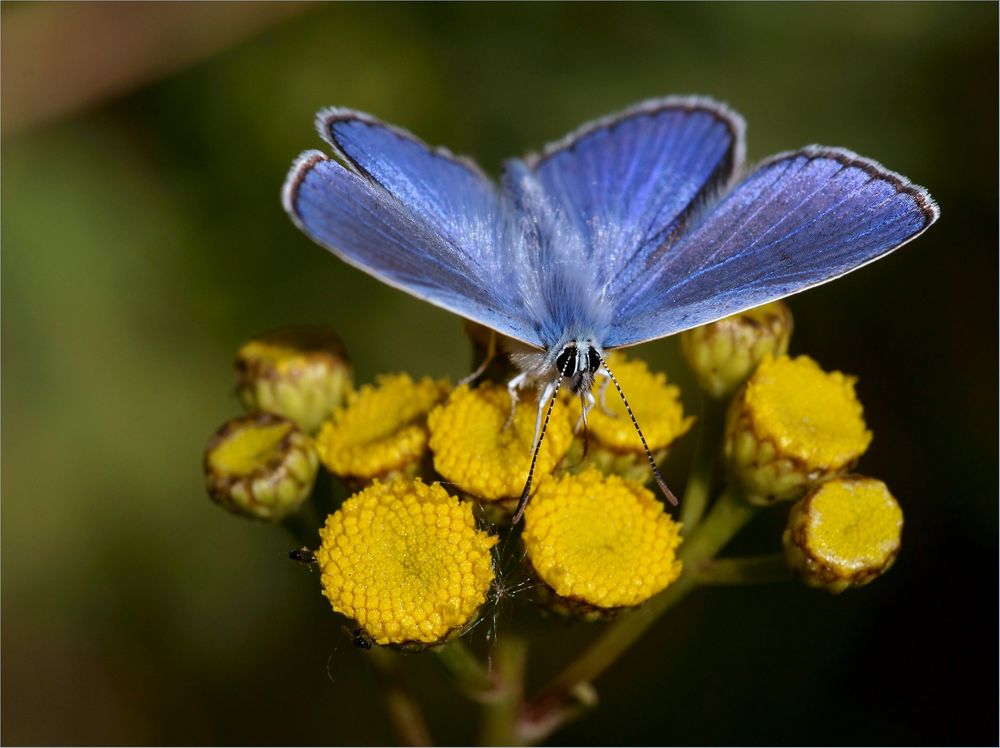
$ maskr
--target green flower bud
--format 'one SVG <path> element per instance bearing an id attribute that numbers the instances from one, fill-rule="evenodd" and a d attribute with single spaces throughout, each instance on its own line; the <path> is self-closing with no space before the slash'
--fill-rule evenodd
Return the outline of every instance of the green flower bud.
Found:
<path id="1" fill-rule="evenodd" d="M 789 568 L 807 584 L 837 594 L 848 588 L 865 585 L 890 568 L 899 551 L 903 519 L 902 510 L 883 482 L 859 476 L 846 476 L 826 482 L 814 489 L 792 507 L 782 540 Z"/>
<path id="2" fill-rule="evenodd" d="M 703 391 L 712 398 L 723 399 L 733 394 L 749 377 L 765 355 L 781 356 L 787 352 L 793 325 L 791 311 L 785 302 L 777 301 L 726 318 L 719 321 L 683 332 L 680 339 L 682 352 Z"/>
<path id="3" fill-rule="evenodd" d="M 284 328 L 264 333 L 243 344 L 237 354 L 235 365 L 238 375 L 238 394 L 246 409 L 271 412 L 291 419 L 307 432 L 312 433 L 343 403 L 352 386 L 352 371 L 342 342 L 330 328 L 317 326 Z"/>
<path id="4" fill-rule="evenodd" d="M 209 496 L 234 513 L 270 521 L 277 521 L 295 512 L 310 493 L 316 478 L 318 459 L 310 439 L 291 420 L 269 413 L 255 413 L 230 420 L 211 437 L 205 449 L 204 468 Z"/>

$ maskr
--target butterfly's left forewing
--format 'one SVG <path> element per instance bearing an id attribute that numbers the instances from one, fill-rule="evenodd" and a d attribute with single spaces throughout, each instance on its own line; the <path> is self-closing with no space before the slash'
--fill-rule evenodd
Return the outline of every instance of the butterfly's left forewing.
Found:
<path id="1" fill-rule="evenodd" d="M 608 347 L 625 346 L 665 336 L 767 303 L 834 279 L 883 256 L 922 233 L 938 216 L 938 208 L 926 191 L 876 163 L 845 150 L 814 146 L 770 159 L 735 188 L 674 244 L 650 256 L 639 279 L 614 298 L 613 324 L 604 342 Z"/>
<path id="2" fill-rule="evenodd" d="M 510 268 L 509 251 L 502 238 L 504 212 L 494 186 L 472 163 L 440 149 L 432 149 L 404 131 L 385 125 L 366 115 L 344 110 L 326 110 L 317 117 L 318 128 L 345 161 L 346 167 L 314 150 L 303 154 L 290 171 L 283 192 L 283 204 L 297 225 L 310 237 L 348 263 L 401 290 L 536 347 L 543 345 Z"/>

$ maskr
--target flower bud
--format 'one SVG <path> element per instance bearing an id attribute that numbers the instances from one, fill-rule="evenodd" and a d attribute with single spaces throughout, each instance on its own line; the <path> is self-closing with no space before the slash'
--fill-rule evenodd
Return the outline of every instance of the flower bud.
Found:
<path id="1" fill-rule="evenodd" d="M 790 309 L 783 301 L 777 301 L 680 333 L 681 350 L 703 391 L 712 398 L 723 399 L 731 395 L 746 381 L 765 355 L 780 356 L 786 354 L 792 330 L 793 321 Z"/>
<path id="2" fill-rule="evenodd" d="M 306 432 L 313 433 L 344 400 L 352 385 L 352 371 L 342 342 L 330 328 L 317 326 L 284 328 L 264 333 L 243 344 L 237 354 L 235 365 L 238 377 L 238 394 L 246 409 L 271 412 L 292 419 Z"/>
<path id="3" fill-rule="evenodd" d="M 537 413 L 534 396 L 527 396 L 518 403 L 513 421 L 507 423 L 511 413 L 511 401 L 507 388 L 488 382 L 474 389 L 464 386 L 455 389 L 446 402 L 431 412 L 428 421 L 435 470 L 444 478 L 468 495 L 489 503 L 495 509 L 499 505 L 512 511 L 523 489 L 530 464 Z M 568 407 L 558 400 L 554 406 L 535 466 L 536 479 L 553 471 L 568 451 L 572 440 L 572 430 Z M 494 520 L 502 519 L 498 514 L 491 514 Z"/>
<path id="4" fill-rule="evenodd" d="M 861 405 L 854 392 L 855 379 L 838 372 L 825 372 L 810 358 L 803 356 L 796 358 L 767 356 L 734 399 L 727 411 L 724 452 L 731 474 L 738 481 L 750 503 L 761 505 L 798 498 L 808 488 L 832 477 L 846 473 L 870 444 L 872 434 L 866 429 Z"/>
<path id="5" fill-rule="evenodd" d="M 210 497 L 235 513 L 264 520 L 277 521 L 296 511 L 312 490 L 318 467 L 318 460 L 310 440 L 292 421 L 270 413 L 254 413 L 227 421 L 210 439 L 205 450 L 204 469 Z"/>
<path id="6" fill-rule="evenodd" d="M 376 481 L 344 502 L 320 530 L 321 548 L 315 553 L 324 593 L 334 610 L 356 621 L 362 631 L 376 643 L 410 649 L 418 649 L 440 644 L 452 635 L 461 634 L 476 619 L 479 608 L 485 601 L 494 577 L 492 552 L 497 539 L 477 529 L 471 505 L 449 495 L 440 484 L 428 485 L 419 480 L 398 479 L 388 483 Z"/>
<path id="7" fill-rule="evenodd" d="M 639 359 L 628 359 L 621 353 L 611 353 L 605 358 L 628 399 L 631 410 L 640 426 L 655 461 L 660 462 L 666 458 L 669 445 L 691 428 L 695 418 L 684 416 L 677 386 L 668 384 L 665 373 L 652 373 L 645 362 Z M 639 436 L 624 404 L 610 380 L 606 385 L 600 380 L 594 385 L 593 394 L 597 401 L 588 414 L 587 458 L 583 465 L 593 465 L 606 474 L 614 474 L 643 483 L 650 481 L 653 476 Z M 571 465 L 577 464 L 583 456 L 583 434 L 581 430 L 567 461 Z M 581 413 L 579 400 L 571 400 L 575 424 Z"/>
<path id="8" fill-rule="evenodd" d="M 889 569 L 899 553 L 903 520 L 902 510 L 883 482 L 875 479 L 858 476 L 848 476 L 828 481 L 815 488 L 793 506 L 782 539 L 788 566 L 808 585 L 839 593 L 850 587 L 863 586 Z"/>
<path id="9" fill-rule="evenodd" d="M 542 602 L 557 612 L 590 620 L 607 617 L 623 609 L 640 605 L 680 576 L 681 563 L 676 557 L 680 527 L 664 510 L 662 503 L 640 484 L 590 468 L 582 473 L 543 480 L 525 511 L 523 538 L 527 556 L 537 576 L 545 584 L 538 589 Z"/>
<path id="10" fill-rule="evenodd" d="M 420 472 L 428 452 L 427 413 L 446 396 L 449 388 L 447 381 L 425 378 L 416 382 L 406 373 L 378 376 L 374 385 L 366 385 L 349 395 L 346 404 L 337 409 L 315 438 L 320 459 L 330 472 L 358 487 L 377 479 L 388 480 L 395 477 L 414 477 Z"/>

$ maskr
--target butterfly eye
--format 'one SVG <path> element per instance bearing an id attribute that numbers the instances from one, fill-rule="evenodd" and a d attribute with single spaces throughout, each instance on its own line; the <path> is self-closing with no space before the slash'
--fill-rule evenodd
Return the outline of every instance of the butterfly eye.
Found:
<path id="1" fill-rule="evenodd" d="M 576 375 L 577 357 L 577 351 L 575 346 L 566 346 L 558 356 L 556 360 L 556 368 L 563 376 L 570 377 Z"/>
<path id="2" fill-rule="evenodd" d="M 598 353 L 594 347 L 590 347 L 587 354 L 588 358 L 588 370 L 595 373 L 600 367 L 601 363 L 601 359 Z"/>

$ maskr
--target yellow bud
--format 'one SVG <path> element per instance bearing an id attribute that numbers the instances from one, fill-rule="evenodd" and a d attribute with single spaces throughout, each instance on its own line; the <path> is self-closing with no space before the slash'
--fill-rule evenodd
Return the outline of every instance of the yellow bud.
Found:
<path id="1" fill-rule="evenodd" d="M 352 371 L 342 342 L 330 328 L 317 327 L 288 327 L 264 333 L 243 344 L 237 354 L 235 365 L 238 376 L 238 394 L 246 409 L 271 412 L 292 419 L 307 432 L 314 432 L 345 399 L 352 386 Z"/>
<path id="2" fill-rule="evenodd" d="M 310 439 L 290 420 L 268 413 L 257 413 L 230 420 L 213 435 L 206 446 L 204 464 L 207 486 L 211 498 L 235 513 L 264 520 L 277 521 L 296 511 L 309 494 L 315 481 L 318 461 Z"/>
<path id="3" fill-rule="evenodd" d="M 334 474 L 360 486 L 375 478 L 388 479 L 401 476 L 415 477 L 427 452 L 428 435 L 426 423 L 426 414 L 446 396 L 449 386 L 446 381 L 427 378 L 415 382 L 408 374 L 380 375 L 374 385 L 366 385 L 350 395 L 346 404 L 338 409 L 320 431 L 316 439 L 319 456 L 324 465 Z"/>
<path id="4" fill-rule="evenodd" d="M 733 394 L 746 380 L 766 355 L 781 356 L 787 352 L 793 325 L 791 311 L 785 302 L 777 301 L 681 333 L 680 339 L 682 352 L 703 391 L 712 398 L 723 399 Z"/>
<path id="5" fill-rule="evenodd" d="M 477 529 L 471 506 L 448 494 L 440 485 L 427 485 L 419 480 L 398 479 L 388 483 L 376 481 L 344 502 L 341 508 L 329 517 L 320 532 L 321 546 L 315 555 L 321 571 L 322 590 L 335 611 L 355 620 L 366 634 L 378 644 L 409 648 L 421 648 L 440 643 L 451 635 L 459 634 L 475 619 L 480 606 L 485 601 L 494 577 L 491 549 L 497 539 Z"/>
<path id="6" fill-rule="evenodd" d="M 603 617 L 620 609 L 640 605 L 678 578 L 682 564 L 675 556 L 680 540 L 680 525 L 674 522 L 654 495 L 640 484 L 614 476 L 605 476 L 594 468 L 579 474 L 543 479 L 525 512 L 523 539 L 528 558 L 536 574 L 550 590 L 548 603 L 558 611 L 589 619 Z"/>
<path id="7" fill-rule="evenodd" d="M 684 416 L 678 387 L 668 384 L 666 374 L 651 372 L 645 362 L 639 359 L 629 359 L 616 351 L 605 358 L 626 395 L 633 413 L 657 462 L 666 458 L 668 446 L 691 428 L 695 418 Z M 597 382 L 592 392 L 597 402 L 588 415 L 588 433 L 587 460 L 582 464 L 596 467 L 606 474 L 615 474 L 644 483 L 653 477 L 639 437 L 624 405 L 613 385 Z M 583 444 L 581 431 L 567 461 L 570 465 L 578 464 L 583 455 Z M 569 396 L 575 424 L 581 411 L 579 401 Z"/>
<path id="8" fill-rule="evenodd" d="M 529 468 L 536 417 L 534 398 L 528 395 L 518 404 L 513 421 L 508 425 L 511 409 L 510 396 L 505 387 L 486 382 L 474 389 L 464 386 L 455 389 L 446 402 L 434 410 L 428 419 L 435 470 L 445 479 L 470 495 L 491 502 L 516 501 L 522 491 Z M 572 428 L 568 409 L 564 403 L 556 401 L 536 463 L 536 477 L 553 471 L 568 451 L 572 438 Z"/>
<path id="9" fill-rule="evenodd" d="M 804 356 L 796 358 L 767 356 L 733 400 L 727 412 L 724 454 L 731 473 L 741 486 L 748 500 L 757 505 L 799 498 L 806 489 L 832 477 L 848 472 L 871 442 L 872 434 L 866 428 L 861 404 L 854 393 L 855 379 L 838 372 L 824 372 L 814 360 Z"/>
<path id="10" fill-rule="evenodd" d="M 831 480 L 815 488 L 792 507 L 782 543 L 790 568 L 810 586 L 820 587 L 834 593 L 866 584 L 890 568 L 899 551 L 903 521 L 902 510 L 883 482 L 859 476 L 848 476 Z"/>

